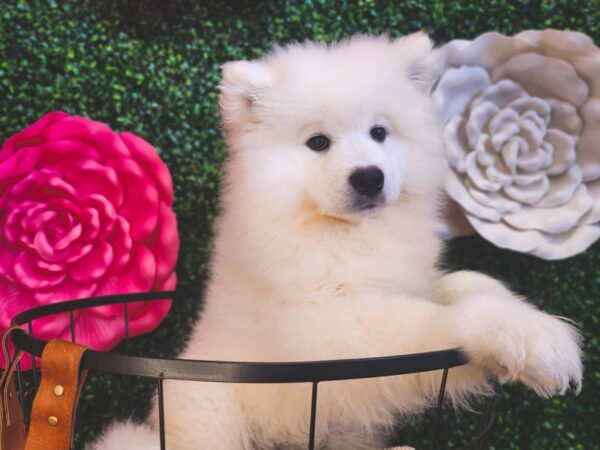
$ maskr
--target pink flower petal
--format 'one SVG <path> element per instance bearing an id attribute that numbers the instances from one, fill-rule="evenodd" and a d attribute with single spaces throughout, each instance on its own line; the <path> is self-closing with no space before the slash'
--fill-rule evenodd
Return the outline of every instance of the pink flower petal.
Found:
<path id="1" fill-rule="evenodd" d="M 25 216 L 42 211 L 45 207 L 45 205 L 41 205 L 34 202 L 23 202 L 22 204 L 14 205 L 10 204 L 7 208 L 9 212 L 5 220 L 3 228 L 3 236 L 10 245 L 17 247 L 22 247 L 23 241 L 22 235 L 23 231 L 22 227 Z M 29 242 L 28 245 L 31 246 L 32 242 Z"/>
<path id="2" fill-rule="evenodd" d="M 151 331 L 157 327 L 167 314 L 171 308 L 172 302 L 171 300 L 159 300 L 161 301 L 143 302 L 137 302 L 129 304 L 128 312 L 134 316 L 130 316 L 129 331 L 130 335 L 133 336 L 145 333 Z M 134 305 L 137 310 L 135 313 L 131 313 Z"/>
<path id="3" fill-rule="evenodd" d="M 157 268 L 156 283 L 161 284 L 169 275 L 172 272 L 177 260 L 179 248 L 179 238 L 177 230 L 177 224 L 176 217 L 171 208 L 167 207 L 165 204 L 161 203 L 159 213 L 159 223 L 157 229 L 157 234 L 153 237 L 151 247 L 157 262 Z"/>
<path id="4" fill-rule="evenodd" d="M 132 158 L 126 158 L 115 162 L 117 171 L 124 187 L 124 201 L 118 213 L 126 218 L 131 226 L 130 235 L 134 241 L 140 241 L 146 239 L 156 227 L 158 216 L 159 197 L 158 192 L 148 175 L 144 173 L 139 165 Z"/>
<path id="5" fill-rule="evenodd" d="M 96 161 L 100 159 L 100 155 L 97 148 L 91 144 L 75 140 L 57 140 L 55 141 L 48 141 L 40 146 L 30 150 L 28 154 L 22 155 L 29 160 L 33 159 L 36 163 L 36 167 L 45 167 L 59 172 L 63 174 L 70 168 L 79 161 L 87 161 L 89 160 Z"/>
<path id="6" fill-rule="evenodd" d="M 0 163 L 0 191 L 4 190 L 7 186 L 37 170 L 41 168 L 51 169 L 63 173 L 78 160 L 95 160 L 99 159 L 98 150 L 81 142 L 73 141 L 58 141 L 56 142 L 47 142 L 35 147 L 27 147 L 22 149 L 11 157 Z"/>
<path id="7" fill-rule="evenodd" d="M 39 199 L 47 204 L 47 208 L 59 212 L 61 215 L 61 220 L 64 222 L 65 226 L 71 227 L 74 226 L 75 219 L 81 215 L 81 209 L 77 202 L 76 204 L 76 199 L 71 200 L 66 198 L 58 197 L 53 197 L 49 198 Z"/>
<path id="8" fill-rule="evenodd" d="M 19 313 L 25 310 L 38 306 L 31 295 L 27 290 L 23 290 L 14 284 L 0 277 L 0 297 L 2 300 L 0 303 L 0 334 L 2 334 L 9 328 L 12 318 Z M 22 370 L 30 370 L 31 360 L 29 357 L 24 357 L 21 363 Z M 2 354 L 0 356 L 0 368 L 5 367 L 6 363 Z M 12 344 L 10 348 L 12 355 Z"/>
<path id="9" fill-rule="evenodd" d="M 156 262 L 154 256 L 150 250 L 143 245 L 139 244 L 133 247 L 132 258 L 127 268 L 122 274 L 110 276 L 104 280 L 103 284 L 99 285 L 96 295 L 100 296 L 105 295 L 130 293 L 150 291 L 154 283 L 156 272 Z M 115 311 L 119 311 L 120 305 L 109 305 L 109 306 L 94 308 L 95 313 L 103 315 L 116 315 Z"/>
<path id="10" fill-rule="evenodd" d="M 114 251 L 114 262 L 111 270 L 111 274 L 118 274 L 122 272 L 130 261 L 133 242 L 129 234 L 130 228 L 129 224 L 126 219 L 121 216 L 119 216 L 115 222 L 115 226 L 111 236 L 108 237 L 110 243 Z"/>
<path id="11" fill-rule="evenodd" d="M 77 116 L 69 116 L 63 120 L 52 124 L 44 131 L 44 137 L 46 141 L 77 141 L 97 148 L 102 155 L 106 157 L 125 157 L 130 156 L 130 152 L 117 134 L 113 131 L 104 123 Z"/>
<path id="12" fill-rule="evenodd" d="M 82 232 L 82 228 L 83 228 L 81 224 L 77 224 L 66 233 L 61 239 L 56 242 L 55 247 L 58 250 L 63 250 L 67 248 L 70 244 L 81 236 Z"/>
<path id="13" fill-rule="evenodd" d="M 161 301 L 143 302 L 135 302 L 129 304 L 128 313 L 130 319 L 129 332 L 132 336 L 148 332 L 156 328 L 169 311 L 172 304 L 172 300 L 159 300 Z M 173 290 L 176 286 L 176 274 L 173 272 L 159 285 L 153 290 L 160 291 Z"/>
<path id="14" fill-rule="evenodd" d="M 69 313 L 60 313 L 49 316 L 40 318 L 34 321 L 34 335 L 39 338 L 49 340 L 56 338 L 61 338 L 70 342 L 70 334 Z M 80 312 L 76 310 L 74 312 L 74 320 L 76 321 Z"/>
<path id="15" fill-rule="evenodd" d="M 91 309 L 86 309 L 81 311 L 76 323 L 76 341 L 81 344 L 95 350 L 104 351 L 110 350 L 120 342 L 125 336 L 125 327 L 122 312 L 119 317 L 114 317 L 104 318 L 93 314 Z"/>
<path id="16" fill-rule="evenodd" d="M 45 270 L 52 272 L 64 272 L 66 267 L 62 264 L 49 263 L 42 260 L 38 260 L 37 259 L 36 264 L 40 269 Z"/>
<path id="17" fill-rule="evenodd" d="M 26 289 L 24 289 L 0 276 L 0 297 L 2 300 L 0 303 L 0 332 L 3 333 L 10 325 L 12 318 L 17 314 L 25 310 L 36 307 L 38 305 L 31 293 Z"/>
<path id="18" fill-rule="evenodd" d="M 48 241 L 46 234 L 43 232 L 37 232 L 34 238 L 34 247 L 40 257 L 47 261 L 51 263 L 55 263 L 64 260 L 67 254 L 66 250 L 55 249 Z"/>
<path id="19" fill-rule="evenodd" d="M 90 252 L 91 252 L 94 246 L 92 243 L 78 241 L 69 247 L 69 255 L 65 258 L 64 262 L 69 264 L 79 260 Z"/>
<path id="20" fill-rule="evenodd" d="M 41 304 L 50 304 L 70 300 L 89 297 L 93 295 L 98 284 L 92 283 L 85 285 L 79 284 L 66 277 L 62 283 L 47 290 L 43 291 L 37 291 L 33 293 L 35 300 Z"/>
<path id="21" fill-rule="evenodd" d="M 157 284 L 154 288 L 153 291 L 164 291 L 173 290 L 176 288 L 176 284 L 177 280 L 176 274 L 173 270 L 169 275 L 161 284 Z"/>
<path id="22" fill-rule="evenodd" d="M 65 279 L 65 274 L 61 273 L 55 273 L 42 270 L 36 265 L 31 255 L 24 253 L 21 253 L 15 258 L 12 272 L 13 278 L 17 283 L 25 288 L 33 290 L 43 289 L 51 287 L 55 288 L 58 285 Z"/>
<path id="23" fill-rule="evenodd" d="M 40 209 L 38 214 L 33 218 L 29 224 L 33 230 L 38 230 L 46 226 L 50 222 L 57 218 L 58 214 L 56 211 L 49 210 L 45 209 Z"/>
<path id="24" fill-rule="evenodd" d="M 15 153 L 22 148 L 37 145 L 43 141 L 41 136 L 46 128 L 55 122 L 57 122 L 69 116 L 65 113 L 61 112 L 52 112 L 44 116 L 33 124 L 6 140 L 0 152 L 0 163 L 11 157 Z"/>
<path id="25" fill-rule="evenodd" d="M 21 198 L 27 200 L 47 199 L 53 197 L 63 197 L 68 199 L 72 199 L 76 198 L 76 190 L 53 172 L 46 169 L 34 171 L 18 182 L 13 185 L 9 195 L 14 198 Z"/>
<path id="26" fill-rule="evenodd" d="M 93 194 L 84 200 L 84 206 L 98 212 L 99 231 L 102 236 L 105 236 L 111 233 L 113 229 L 115 220 L 117 219 L 117 214 L 113 205 L 102 194 Z"/>
<path id="27" fill-rule="evenodd" d="M 0 254 L 0 278 L 4 278 L 9 281 L 14 282 L 12 271 L 14 266 L 14 261 L 19 253 L 19 251 L 11 248 L 4 248 Z M 2 303 L 0 300 L 0 305 Z"/>
<path id="28" fill-rule="evenodd" d="M 118 176 L 115 170 L 111 167 L 100 164 L 92 160 L 83 160 L 68 169 L 64 175 L 66 180 L 72 185 L 77 187 L 78 193 L 78 198 L 85 199 L 93 195 L 102 195 L 113 205 L 117 208 L 121 205 L 123 198 L 122 186 L 119 183 Z"/>
<path id="29" fill-rule="evenodd" d="M 172 180 L 167 166 L 160 158 L 155 148 L 149 143 L 143 139 L 131 133 L 124 132 L 119 135 L 131 152 L 133 156 L 150 176 L 155 184 L 158 188 L 162 199 L 168 206 L 172 206 L 173 195 Z"/>
<path id="30" fill-rule="evenodd" d="M 105 276 L 107 270 L 113 262 L 113 249 L 106 241 L 97 241 L 89 253 L 77 261 L 71 269 L 70 271 L 70 275 L 77 283 L 86 283 L 92 281 L 96 281 Z"/>
<path id="31" fill-rule="evenodd" d="M 101 225 L 100 220 L 100 214 L 97 209 L 89 208 L 84 208 L 81 212 L 80 219 L 83 226 L 83 235 L 82 239 L 86 242 L 91 242 L 97 238 L 100 232 Z"/>

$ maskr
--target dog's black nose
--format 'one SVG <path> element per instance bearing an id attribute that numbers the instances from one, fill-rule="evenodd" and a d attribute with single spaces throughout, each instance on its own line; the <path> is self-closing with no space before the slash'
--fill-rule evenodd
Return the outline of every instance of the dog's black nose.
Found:
<path id="1" fill-rule="evenodd" d="M 357 169 L 350 175 L 349 180 L 353 188 L 359 193 L 367 196 L 372 197 L 380 193 L 384 185 L 384 174 L 377 166 L 370 166 L 369 167 Z"/>

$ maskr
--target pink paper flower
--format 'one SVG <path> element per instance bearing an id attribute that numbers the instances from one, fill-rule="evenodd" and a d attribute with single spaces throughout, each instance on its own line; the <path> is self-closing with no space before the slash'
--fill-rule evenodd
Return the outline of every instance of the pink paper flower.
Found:
<path id="1" fill-rule="evenodd" d="M 17 313 L 36 306 L 84 297 L 145 291 L 174 289 L 176 282 L 174 270 L 179 244 L 175 215 L 171 209 L 173 198 L 171 178 L 167 167 L 150 144 L 131 133 L 116 133 L 103 123 L 54 111 L 34 124 L 9 138 L 0 150 L 0 331 L 4 331 Z M 99 350 L 109 350 L 124 337 L 123 306 L 116 305 L 75 311 L 77 342 Z M 156 327 L 170 309 L 170 301 L 132 303 L 128 306 L 129 332 L 132 336 L 146 332 Z M 71 338 L 67 313 L 34 321 L 34 335 L 41 338 Z M 27 366 L 29 357 L 22 360 Z"/>

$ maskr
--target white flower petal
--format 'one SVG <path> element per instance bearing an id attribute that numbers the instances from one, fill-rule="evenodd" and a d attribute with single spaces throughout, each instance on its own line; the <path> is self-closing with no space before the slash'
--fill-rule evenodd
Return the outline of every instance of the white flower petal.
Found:
<path id="1" fill-rule="evenodd" d="M 554 150 L 553 146 L 546 142 L 544 142 L 540 145 L 540 149 L 545 153 L 547 159 L 545 160 L 543 168 L 546 169 L 552 164 L 554 156 Z"/>
<path id="2" fill-rule="evenodd" d="M 582 176 L 581 169 L 576 164 L 567 171 L 559 176 L 550 178 L 550 188 L 547 195 L 536 205 L 541 208 L 553 208 L 557 206 L 562 205 L 571 200 L 571 199 L 581 184 Z"/>
<path id="3" fill-rule="evenodd" d="M 469 221 L 476 231 L 487 240 L 493 243 L 500 248 L 505 248 L 521 252 L 530 252 L 546 242 L 546 238 L 544 234 L 536 230 L 518 230 L 508 226 L 502 222 L 498 223 L 486 221 L 471 215 L 467 215 Z"/>
<path id="4" fill-rule="evenodd" d="M 540 128 L 534 120 L 526 119 L 528 118 L 521 117 L 519 121 L 520 131 L 520 135 L 524 138 L 528 145 L 528 149 L 534 149 L 540 146 L 543 141 L 546 130 L 546 127 Z"/>
<path id="5" fill-rule="evenodd" d="M 576 143 L 574 138 L 560 130 L 556 129 L 549 129 L 546 135 L 546 141 L 553 147 L 553 162 L 547 170 L 548 175 L 557 175 L 563 173 L 575 163 L 576 156 L 575 145 Z"/>
<path id="6" fill-rule="evenodd" d="M 600 181 L 596 181 L 591 183 L 586 186 L 589 194 L 594 201 L 594 204 L 590 211 L 581 219 L 578 225 L 586 225 L 595 224 L 600 222 Z"/>
<path id="7" fill-rule="evenodd" d="M 532 97 L 528 95 L 524 97 L 520 97 L 508 104 L 508 107 L 515 110 L 520 114 L 525 113 L 529 111 L 535 111 L 539 116 L 543 118 L 546 123 L 550 122 L 550 114 L 552 111 L 549 104 L 545 99 L 537 97 Z"/>
<path id="8" fill-rule="evenodd" d="M 579 186 L 578 190 L 570 201 L 558 207 L 554 208 L 525 207 L 515 214 L 508 214 L 504 215 L 503 220 L 511 226 L 519 229 L 526 230 L 535 229 L 547 233 L 555 234 L 567 232 L 575 226 L 579 221 L 593 206 L 593 200 L 584 186 Z"/>
<path id="9" fill-rule="evenodd" d="M 468 40 L 455 39 L 446 44 L 439 49 L 437 69 L 436 72 L 440 73 L 452 67 L 459 67 L 465 64 L 461 57 L 464 53 L 464 50 L 471 45 L 472 41 Z"/>
<path id="10" fill-rule="evenodd" d="M 597 76 L 600 72 L 600 51 L 596 51 L 595 53 L 581 56 L 573 56 L 569 58 L 569 61 L 576 70 L 581 78 L 586 81 L 590 89 L 590 97 L 596 98 L 600 97 L 600 77 Z M 597 47 L 596 50 L 600 50 Z"/>
<path id="11" fill-rule="evenodd" d="M 518 33 L 513 38 L 526 41 L 532 45 L 539 47 L 546 53 L 557 54 L 562 57 L 572 54 L 578 55 L 582 54 L 584 55 L 597 50 L 591 38 L 584 33 L 571 31 L 564 31 L 553 29 L 548 29 L 544 30 L 529 30 Z"/>
<path id="12" fill-rule="evenodd" d="M 514 37 L 529 42 L 531 45 L 540 46 L 541 53 L 565 60 L 575 68 L 581 78 L 586 81 L 590 89 L 590 96 L 595 97 L 600 96 L 600 77 L 597 76 L 600 72 L 600 49 L 595 46 L 591 38 L 583 33 L 567 31 L 562 31 L 549 29 L 543 31 L 531 30 L 520 33 Z"/>
<path id="13" fill-rule="evenodd" d="M 521 174 L 514 176 L 514 181 L 516 185 L 521 186 L 528 186 L 533 184 L 538 183 L 547 176 L 542 172 L 537 172 L 539 173 Z"/>
<path id="14" fill-rule="evenodd" d="M 534 172 L 547 167 L 552 163 L 552 148 L 549 146 L 542 143 L 539 147 L 531 149 L 528 153 L 520 156 L 517 165 L 518 169 L 528 172 Z"/>
<path id="15" fill-rule="evenodd" d="M 450 118 L 458 114 L 463 115 L 468 105 L 474 96 L 490 85 L 490 77 L 486 70 L 479 67 L 470 67 L 464 66 L 457 69 L 450 68 L 443 74 L 436 87 L 432 95 L 437 108 L 440 120 L 442 124 L 446 123 Z"/>
<path id="16" fill-rule="evenodd" d="M 549 260 L 554 260 L 563 259 L 574 256 L 584 251 L 600 237 L 600 227 L 596 225 L 589 225 L 572 229 L 569 233 L 558 235 L 549 235 L 547 241 L 531 252 L 534 255 Z"/>
<path id="17" fill-rule="evenodd" d="M 475 147 L 475 151 L 478 163 L 483 166 L 491 166 L 495 161 L 497 156 L 496 153 L 491 146 L 490 140 L 488 134 L 481 134 Z"/>
<path id="18" fill-rule="evenodd" d="M 513 80 L 523 87 L 530 95 L 543 98 L 554 97 L 564 100 L 576 106 L 582 105 L 588 97 L 589 89 L 587 85 L 577 74 L 571 65 L 562 60 L 533 53 L 522 53 L 513 57 L 505 64 L 496 68 L 492 73 L 492 79 L 495 84 L 500 80 L 508 79 Z M 568 85 L 568 90 L 562 87 Z"/>
<path id="19" fill-rule="evenodd" d="M 580 133 L 582 126 L 582 121 L 576 108 L 567 102 L 552 98 L 546 100 L 552 109 L 550 122 L 547 128 L 553 128 L 562 130 L 566 133 L 572 135 L 576 135 Z"/>
<path id="20" fill-rule="evenodd" d="M 531 110 L 523 112 L 521 115 L 522 120 L 529 122 L 539 130 L 543 134 L 542 130 L 546 130 L 548 125 L 547 121 L 536 112 Z"/>
<path id="21" fill-rule="evenodd" d="M 524 137 L 528 144 L 529 148 L 535 148 L 541 145 L 545 133 L 550 119 L 551 107 L 545 100 L 535 97 L 524 96 L 511 102 L 507 107 L 515 111 L 519 116 L 518 122 L 520 129 L 520 134 Z"/>
<path id="22" fill-rule="evenodd" d="M 477 154 L 473 152 L 466 156 L 465 162 L 465 166 L 466 172 L 470 179 L 478 188 L 482 190 L 491 192 L 495 192 L 501 189 L 501 185 L 493 182 L 487 179 L 477 163 Z"/>
<path id="23" fill-rule="evenodd" d="M 584 183 L 600 178 L 600 99 L 590 99 L 581 109 L 582 116 L 584 121 L 584 128 L 581 135 L 577 150 L 577 162 L 582 167 Z M 600 72 L 598 76 L 600 79 Z"/>
<path id="24" fill-rule="evenodd" d="M 527 92 L 520 86 L 512 80 L 502 80 L 494 84 L 493 84 L 484 90 L 480 96 L 476 98 L 473 102 L 472 108 L 474 108 L 481 103 L 488 102 L 495 104 L 500 109 L 504 108 L 513 101 L 519 98 L 528 96 Z"/>
<path id="25" fill-rule="evenodd" d="M 521 210 L 521 204 L 510 199 L 501 193 L 489 192 L 483 192 L 479 190 L 467 179 L 465 182 L 467 189 L 474 199 L 484 206 L 495 209 L 503 215 L 506 213 L 516 213 Z"/>
<path id="26" fill-rule="evenodd" d="M 463 173 L 465 170 L 465 158 L 467 154 L 465 147 L 461 141 L 460 135 L 463 129 L 464 119 L 460 116 L 456 116 L 449 121 L 444 128 L 443 132 L 445 144 L 446 156 L 449 164 L 459 172 Z"/>
<path id="27" fill-rule="evenodd" d="M 522 203 L 532 205 L 538 203 L 547 193 L 549 189 L 549 180 L 545 175 L 539 182 L 525 186 L 517 186 L 514 184 L 503 188 L 504 192 L 513 199 Z"/>
<path id="28" fill-rule="evenodd" d="M 518 162 L 519 152 L 519 137 L 511 139 L 507 144 L 503 146 L 501 152 L 504 162 L 512 175 L 515 176 Z"/>
<path id="29" fill-rule="evenodd" d="M 505 171 L 506 167 L 501 159 L 496 159 L 494 166 L 490 166 L 486 168 L 486 175 L 489 180 L 495 183 L 499 184 L 503 187 L 510 185 L 513 181 L 513 177 L 508 173 L 508 170 Z"/>
<path id="30" fill-rule="evenodd" d="M 469 213 L 490 221 L 498 222 L 501 218 L 500 213 L 494 209 L 488 208 L 476 202 L 466 189 L 463 182 L 453 170 L 449 170 L 445 179 L 445 184 L 448 195 L 463 207 Z"/>
<path id="31" fill-rule="evenodd" d="M 523 40 L 514 39 L 495 32 L 487 32 L 479 36 L 468 45 L 464 45 L 462 42 L 449 48 L 444 58 L 448 65 L 454 67 L 465 65 L 479 65 L 488 70 L 494 68 L 503 63 L 516 53 L 532 50 L 535 46 Z M 442 54 L 448 45 L 448 44 L 442 48 Z"/>
<path id="32" fill-rule="evenodd" d="M 493 129 L 492 141 L 493 147 L 497 150 L 503 149 L 508 145 L 507 141 L 515 136 L 520 132 L 518 124 L 514 121 L 506 122 L 503 123 L 500 127 L 491 124 L 489 129 Z M 505 119 L 508 115 L 503 115 Z"/>
<path id="33" fill-rule="evenodd" d="M 469 145 L 472 147 L 478 142 L 480 135 L 487 127 L 487 125 L 490 120 L 499 110 L 497 106 L 490 102 L 480 102 L 471 109 L 466 127 L 466 133 Z"/>
<path id="34" fill-rule="evenodd" d="M 493 134 L 497 133 L 501 133 L 504 128 L 508 125 L 516 125 L 520 118 L 519 114 L 511 108 L 506 107 L 501 110 L 490 120 L 488 128 L 489 132 Z M 517 126 L 517 128 L 515 132 L 519 131 Z"/>

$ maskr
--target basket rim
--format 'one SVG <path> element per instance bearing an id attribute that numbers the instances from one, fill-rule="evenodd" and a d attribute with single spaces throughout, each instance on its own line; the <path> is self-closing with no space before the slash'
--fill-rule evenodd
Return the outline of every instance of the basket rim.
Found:
<path id="1" fill-rule="evenodd" d="M 371 378 L 408 374 L 447 369 L 467 364 L 469 359 L 461 349 L 449 349 L 411 354 L 377 357 L 311 361 L 274 362 L 213 361 L 172 358 L 145 357 L 88 349 L 82 358 L 81 367 L 90 370 L 157 379 L 171 379 L 193 381 L 237 383 L 301 383 Z M 86 308 L 116 304 L 126 304 L 138 301 L 161 301 L 180 298 L 185 292 L 181 290 L 144 292 L 77 299 L 37 307 L 21 312 L 13 318 L 12 324 L 22 326 L 39 318 Z M 12 330 L 11 338 L 16 348 L 30 354 L 32 359 L 41 356 L 47 341 L 30 335 L 22 328 Z"/>

